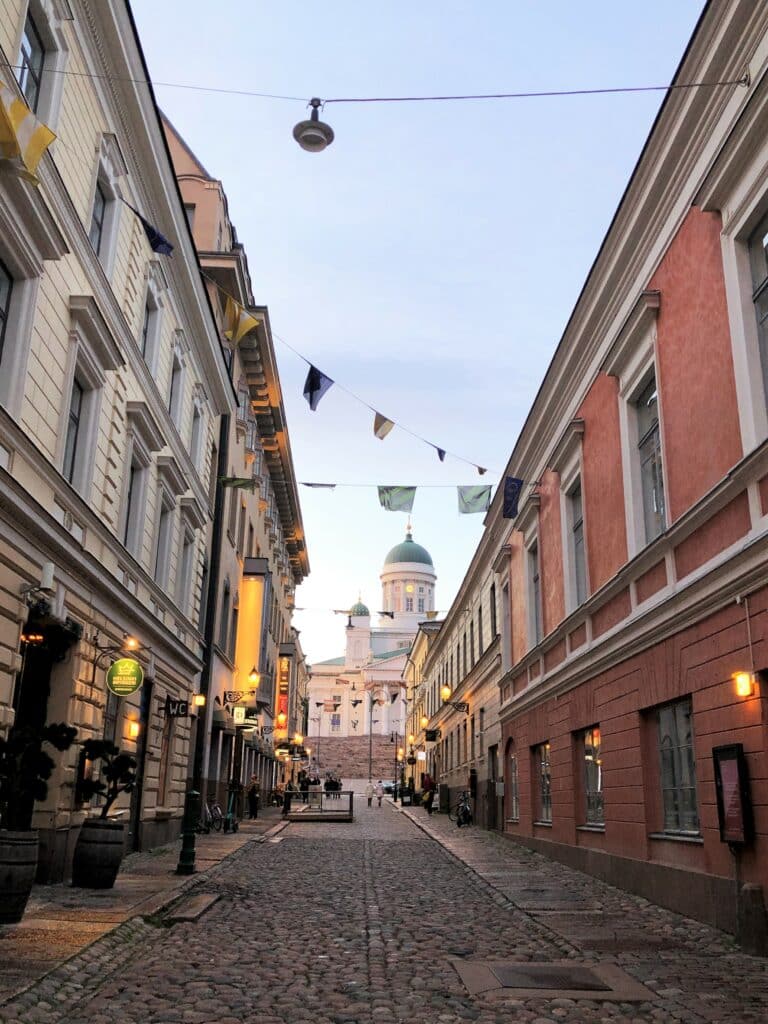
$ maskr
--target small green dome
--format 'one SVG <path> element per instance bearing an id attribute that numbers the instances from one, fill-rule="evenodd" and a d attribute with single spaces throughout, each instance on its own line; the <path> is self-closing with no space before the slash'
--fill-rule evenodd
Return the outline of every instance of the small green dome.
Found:
<path id="1" fill-rule="evenodd" d="M 370 617 L 370 612 L 367 606 L 359 600 L 351 607 L 349 614 L 354 617 Z"/>
<path id="2" fill-rule="evenodd" d="M 391 549 L 385 559 L 384 566 L 398 563 L 420 563 L 433 566 L 431 557 L 425 548 L 413 541 L 411 532 L 407 532 L 405 540 Z"/>

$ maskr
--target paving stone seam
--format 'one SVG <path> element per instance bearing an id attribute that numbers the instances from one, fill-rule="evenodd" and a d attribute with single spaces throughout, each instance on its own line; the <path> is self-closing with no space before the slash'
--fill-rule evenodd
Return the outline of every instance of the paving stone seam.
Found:
<path id="1" fill-rule="evenodd" d="M 499 887 L 489 880 L 464 860 L 447 845 L 439 834 L 430 829 L 427 824 L 421 821 L 403 808 L 402 813 L 427 835 L 434 840 L 449 857 L 461 865 L 465 874 L 474 878 L 481 886 L 489 892 L 494 902 L 504 909 L 513 910 L 524 915 L 536 931 L 550 941 L 570 958 L 584 958 L 584 951 L 571 943 L 558 932 L 535 917 L 529 912 L 507 897 Z"/>

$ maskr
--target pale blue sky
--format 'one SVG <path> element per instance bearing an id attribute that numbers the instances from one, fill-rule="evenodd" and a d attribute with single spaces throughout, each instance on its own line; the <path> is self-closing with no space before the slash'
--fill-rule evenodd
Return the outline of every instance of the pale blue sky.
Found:
<path id="1" fill-rule="evenodd" d="M 274 332 L 383 413 L 447 449 L 501 472 L 640 151 L 664 93 L 455 103 L 328 105 L 323 116 L 336 130 L 336 142 L 322 154 L 305 154 L 291 138 L 293 124 L 307 115 L 302 103 L 189 92 L 157 86 L 158 101 L 211 174 L 222 178 L 232 217 L 248 254 L 256 301 L 268 305 Z M 703 5 L 702 0 L 471 0 L 392 0 L 388 4 L 331 0 L 325 4 L 239 0 L 131 0 L 151 73 L 156 81 L 191 83 L 309 97 L 525 91 L 668 83 L 674 73 Z M 342 483 L 447 484 L 497 482 L 448 457 L 442 465 L 433 450 L 396 429 L 383 443 L 372 435 L 372 414 L 335 388 L 312 414 L 300 395 L 307 366 L 276 340 L 297 479 Z M 403 537 L 405 517 L 379 509 L 375 489 L 338 489 L 332 493 L 300 489 L 312 574 L 297 593 L 297 605 L 313 609 L 295 616 L 310 663 L 342 652 L 345 621 L 321 610 L 347 607 L 360 591 L 373 611 L 379 610 L 379 573 L 386 551 Z M 448 609 L 482 532 L 482 516 L 458 517 L 455 490 L 429 489 L 416 493 L 414 536 L 431 551 L 438 575 L 438 607 Z"/>

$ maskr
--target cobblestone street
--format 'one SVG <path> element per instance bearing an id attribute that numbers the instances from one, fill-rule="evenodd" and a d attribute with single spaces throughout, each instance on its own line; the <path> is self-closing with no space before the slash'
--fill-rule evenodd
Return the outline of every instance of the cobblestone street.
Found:
<path id="1" fill-rule="evenodd" d="M 387 804 L 382 809 L 360 807 L 355 824 L 294 824 L 265 842 L 249 842 L 203 876 L 193 891 L 219 897 L 197 921 L 170 926 L 162 917 L 132 919 L 53 971 L 0 1010 L 2 1024 L 162 1024 L 354 1024 L 424 1021 L 452 1024 L 470 1020 L 490 1024 L 512 1021 L 629 1021 L 742 1022 L 768 1019 L 768 963 L 739 953 L 729 938 L 613 889 L 477 829 L 459 831 L 442 815 L 428 821 L 422 811 L 402 812 Z M 518 963 L 568 963 L 573 967 L 620 967 L 631 986 L 640 981 L 647 991 L 639 996 L 604 998 L 592 991 L 583 999 L 554 993 L 533 998 L 499 987 L 476 992 L 460 962 L 503 961 Z"/>

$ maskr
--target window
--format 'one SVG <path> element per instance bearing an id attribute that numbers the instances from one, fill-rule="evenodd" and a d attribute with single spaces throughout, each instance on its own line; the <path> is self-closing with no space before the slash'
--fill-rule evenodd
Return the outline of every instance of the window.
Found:
<path id="1" fill-rule="evenodd" d="M 409 596 L 405 598 L 405 612 L 413 612 L 413 598 Z"/>
<path id="2" fill-rule="evenodd" d="M 541 587 L 538 546 L 535 542 L 528 552 L 529 578 L 530 624 L 531 640 L 534 645 L 540 643 L 542 636 Z"/>
<path id="3" fill-rule="evenodd" d="M 27 104 L 33 112 L 37 112 L 39 103 L 42 76 L 46 53 L 40 34 L 30 12 L 28 11 L 22 37 L 19 57 L 18 82 Z"/>
<path id="4" fill-rule="evenodd" d="M 176 350 L 173 357 L 168 407 L 172 420 L 179 429 L 181 422 L 182 411 L 183 405 L 183 364 L 179 354 Z"/>
<path id="5" fill-rule="evenodd" d="M 339 732 L 341 727 L 341 715 L 338 713 L 331 713 L 331 732 Z"/>
<path id="6" fill-rule="evenodd" d="M 193 411 L 190 445 L 190 457 L 194 465 L 197 469 L 200 457 L 202 433 L 202 413 L 199 406 L 196 402 Z"/>
<path id="7" fill-rule="evenodd" d="M 492 641 L 497 636 L 497 619 L 496 596 L 496 588 L 495 583 L 490 585 L 489 594 L 489 602 L 491 634 Z"/>
<path id="8" fill-rule="evenodd" d="M 160 586 L 164 586 L 168 578 L 173 522 L 173 513 L 174 509 L 172 500 L 164 494 L 161 499 L 161 507 L 158 525 L 155 552 L 154 570 L 153 574 L 156 581 Z"/>
<path id="9" fill-rule="evenodd" d="M 78 440 L 83 409 L 84 388 L 76 377 L 73 381 L 68 414 L 64 455 L 62 470 L 64 476 L 69 482 L 73 482 L 78 451 Z"/>
<path id="10" fill-rule="evenodd" d="M 3 348 L 7 325 L 10 313 L 10 308 L 13 285 L 13 280 L 5 265 L 0 260 L 0 358 L 2 358 Z"/>
<path id="11" fill-rule="evenodd" d="M 481 657 L 484 649 L 483 642 L 483 624 L 482 605 L 478 605 L 477 626 L 478 648 L 478 656 Z"/>
<path id="12" fill-rule="evenodd" d="M 191 585 L 194 554 L 194 534 L 185 530 L 182 542 L 182 548 L 178 578 L 178 606 L 186 614 L 190 614 L 192 602 Z"/>
<path id="13" fill-rule="evenodd" d="M 233 542 L 236 536 L 238 511 L 239 507 L 239 497 L 236 488 L 230 489 L 230 501 L 228 523 L 228 531 L 230 538 Z"/>
<path id="14" fill-rule="evenodd" d="M 209 475 L 208 480 L 209 492 L 208 497 L 210 506 L 213 510 L 215 504 L 217 485 L 218 452 L 216 444 L 212 443 L 210 447 L 209 458 Z"/>
<path id="15" fill-rule="evenodd" d="M 647 544 L 666 529 L 666 521 L 658 407 L 658 394 L 654 375 L 635 401 L 643 510 L 645 529 L 645 537 Z"/>
<path id="16" fill-rule="evenodd" d="M 514 748 L 512 745 L 508 757 L 508 796 L 507 811 L 508 819 L 514 821 L 518 821 L 520 814 L 519 787 L 519 780 L 518 759 Z"/>
<path id="17" fill-rule="evenodd" d="M 89 232 L 89 239 L 96 255 L 100 256 L 102 252 L 102 247 L 104 240 L 104 230 L 107 207 L 107 198 L 104 186 L 101 181 L 97 181 L 96 185 Z"/>
<path id="18" fill-rule="evenodd" d="M 237 540 L 237 551 L 242 557 L 245 553 L 244 547 L 245 539 L 245 533 L 247 513 L 245 505 L 241 503 L 240 507 Z"/>
<path id="19" fill-rule="evenodd" d="M 474 620 L 471 620 L 469 626 L 470 648 L 470 667 L 473 667 L 475 663 L 475 648 L 474 625 Z"/>
<path id="20" fill-rule="evenodd" d="M 226 652 L 229 630 L 230 606 L 230 585 L 228 580 L 225 580 L 222 593 L 219 626 L 219 646 L 221 650 Z"/>
<path id="21" fill-rule="evenodd" d="M 418 610 L 421 614 L 425 611 L 425 601 L 423 597 L 418 597 Z"/>
<path id="22" fill-rule="evenodd" d="M 230 660 L 234 661 L 236 648 L 239 614 L 239 609 L 236 603 L 232 610 L 230 631 L 227 652 Z"/>
<path id="23" fill-rule="evenodd" d="M 577 606 L 582 604 L 586 599 L 587 595 L 583 513 L 582 496 L 580 481 L 572 490 L 569 495 L 571 535 L 571 552 L 572 556 Z"/>
<path id="24" fill-rule="evenodd" d="M 184 210 L 190 231 L 193 231 L 195 218 L 196 204 L 188 203 L 184 203 Z"/>
<path id="25" fill-rule="evenodd" d="M 699 834 L 699 818 L 697 804 L 692 722 L 692 704 L 689 698 L 658 708 L 657 714 L 661 788 L 663 801 L 663 826 L 665 832 Z"/>
<path id="26" fill-rule="evenodd" d="M 768 396 L 768 217 L 764 217 L 749 240 L 750 261 L 752 272 L 753 300 L 757 322 L 760 358 L 762 370 L 764 391 Z"/>
<path id="27" fill-rule="evenodd" d="M 582 733 L 583 741 L 584 776 L 585 812 L 585 822 L 589 825 L 603 826 L 604 822 L 602 779 L 601 735 L 599 726 L 594 726 Z"/>
<path id="28" fill-rule="evenodd" d="M 467 653 L 467 637 L 465 632 L 462 638 L 462 666 L 463 670 L 462 675 L 466 676 L 468 670 Z"/>
<path id="29" fill-rule="evenodd" d="M 550 745 L 548 741 L 533 748 L 534 772 L 534 778 L 536 782 L 536 822 L 548 824 L 552 822 L 551 785 L 550 752 Z"/>

